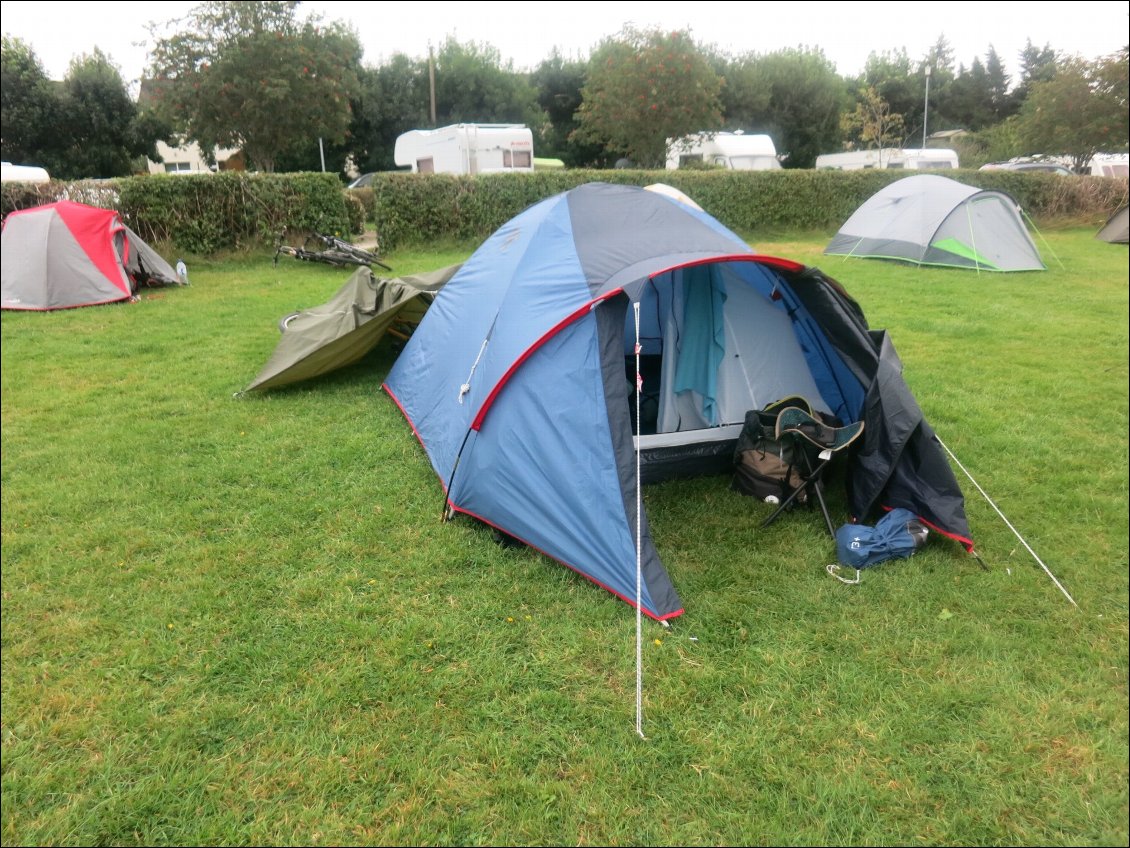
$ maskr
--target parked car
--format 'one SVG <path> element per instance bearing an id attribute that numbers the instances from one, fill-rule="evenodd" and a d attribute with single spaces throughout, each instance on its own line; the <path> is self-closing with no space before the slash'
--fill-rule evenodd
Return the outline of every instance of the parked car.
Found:
<path id="1" fill-rule="evenodd" d="M 369 172 L 358 177 L 348 184 L 347 188 L 358 188 L 369 187 L 372 181 L 375 176 L 375 172 Z"/>
<path id="2" fill-rule="evenodd" d="M 1044 161 L 1046 162 L 1017 162 L 991 163 L 981 166 L 980 170 L 1002 170 L 1025 171 L 1039 171 L 1052 173 L 1060 175 L 1074 175 L 1070 169 L 1058 163 Z"/>

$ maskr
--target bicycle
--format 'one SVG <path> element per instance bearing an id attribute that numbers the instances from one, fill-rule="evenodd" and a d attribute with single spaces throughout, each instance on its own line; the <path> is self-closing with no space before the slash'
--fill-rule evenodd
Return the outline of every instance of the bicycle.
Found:
<path id="1" fill-rule="evenodd" d="M 299 260 L 329 264 L 336 267 L 359 266 L 377 266 L 391 272 L 392 268 L 381 260 L 378 253 L 360 248 L 335 236 L 315 232 L 307 237 L 302 247 L 283 244 L 284 233 L 279 234 L 273 263 L 277 265 L 279 255 L 289 255 Z M 321 243 L 324 247 L 320 250 L 310 250 L 309 246 L 312 241 Z"/>

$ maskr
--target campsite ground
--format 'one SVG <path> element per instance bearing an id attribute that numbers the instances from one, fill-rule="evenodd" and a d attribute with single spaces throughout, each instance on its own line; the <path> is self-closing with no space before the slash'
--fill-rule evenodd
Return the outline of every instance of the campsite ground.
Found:
<path id="1" fill-rule="evenodd" d="M 762 531 L 763 506 L 737 496 L 718 478 L 657 485 L 644 494 L 658 548 L 687 607 L 669 630 L 644 620 L 644 741 L 635 736 L 635 618 L 630 608 L 587 581 L 528 550 L 497 547 L 486 530 L 464 519 L 441 524 L 442 490 L 402 415 L 378 387 L 397 352 L 388 341 L 355 367 L 287 390 L 236 399 L 274 349 L 279 317 L 325 301 L 348 272 L 260 255 L 191 261 L 192 286 L 146 293 L 138 303 L 47 314 L 2 313 L 3 711 L 3 844 L 911 844 L 1126 845 L 1128 840 L 1128 265 L 1126 248 L 1095 241 L 1091 227 L 1043 233 L 1047 272 L 998 276 L 821 256 L 830 233 L 751 238 L 757 250 L 818 265 L 846 286 L 875 327 L 890 330 L 911 388 L 940 437 L 1079 604 L 1070 604 L 977 489 L 959 472 L 976 543 L 988 570 L 937 537 L 915 558 L 866 571 L 860 586 L 843 586 L 824 571 L 835 555 L 818 514 L 800 511 Z M 474 245 L 389 255 L 398 274 L 460 262 Z"/>

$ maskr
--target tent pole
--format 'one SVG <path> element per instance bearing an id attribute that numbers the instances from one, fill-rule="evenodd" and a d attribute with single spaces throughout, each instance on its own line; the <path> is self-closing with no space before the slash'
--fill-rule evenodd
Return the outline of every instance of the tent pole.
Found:
<path id="1" fill-rule="evenodd" d="M 641 738 L 646 738 L 643 731 L 642 682 L 642 532 L 641 522 L 642 516 L 640 425 L 642 379 L 640 357 L 641 352 L 640 337 L 640 304 L 637 300 L 633 305 L 635 333 L 635 352 L 636 386 L 635 396 L 636 412 L 636 556 L 636 731 Z"/>
<path id="2" fill-rule="evenodd" d="M 1074 607 L 1079 606 L 1050 570 L 1024 539 L 993 501 L 936 433 L 935 437 L 947 453 L 964 473 L 1020 541 L 1057 587 L 1071 603 Z"/>
<path id="3" fill-rule="evenodd" d="M 1062 269 L 1065 269 L 1064 265 L 1054 250 L 1043 235 L 1041 230 L 1037 227 L 1033 219 L 1031 218 L 1023 207 L 1018 207 L 1025 220 L 1028 222 L 1040 237 L 1045 246 L 1053 256 Z"/>

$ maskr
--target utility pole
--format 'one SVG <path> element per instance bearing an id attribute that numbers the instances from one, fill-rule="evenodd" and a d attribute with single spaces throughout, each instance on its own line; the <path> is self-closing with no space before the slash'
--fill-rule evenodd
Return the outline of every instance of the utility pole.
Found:
<path id="1" fill-rule="evenodd" d="M 922 149 L 926 149 L 928 108 L 929 100 L 929 89 L 931 73 L 931 68 L 930 64 L 926 64 L 925 69 L 925 76 L 926 80 L 923 125 L 923 132 Z"/>
<path id="2" fill-rule="evenodd" d="M 435 74 L 433 49 L 429 42 L 429 72 L 430 94 L 430 118 L 432 127 L 436 127 L 436 107 L 435 84 Z"/>

